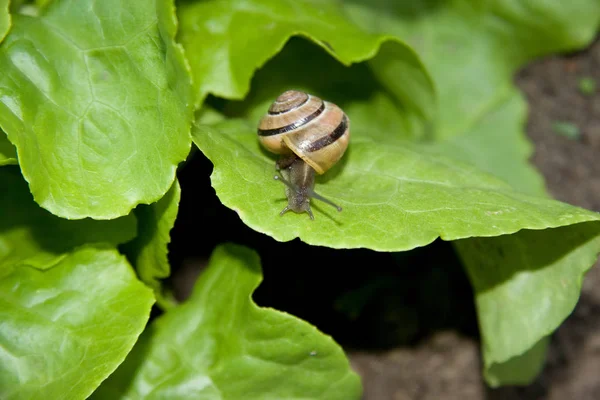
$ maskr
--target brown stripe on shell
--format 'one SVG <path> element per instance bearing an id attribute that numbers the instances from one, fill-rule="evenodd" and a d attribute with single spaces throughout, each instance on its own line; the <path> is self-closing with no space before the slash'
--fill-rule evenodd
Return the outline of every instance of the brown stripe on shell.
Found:
<path id="1" fill-rule="evenodd" d="M 257 131 L 259 136 L 270 136 L 279 134 L 291 131 L 299 128 L 308 123 L 322 114 L 325 109 L 325 104 L 322 100 L 320 107 L 310 114 L 298 119 L 294 122 L 290 124 L 280 127 L 269 129 L 263 129 L 259 128 Z"/>
<path id="2" fill-rule="evenodd" d="M 344 118 L 345 114 L 339 107 L 332 103 L 326 102 L 325 110 L 318 118 L 294 131 L 280 136 L 273 136 L 268 138 L 281 138 L 287 148 L 301 158 L 314 169 L 318 174 L 322 174 L 326 171 L 339 160 L 347 148 L 350 132 L 350 120 L 346 116 L 346 128 L 336 132 L 335 135 L 342 134 L 337 140 L 325 139 L 332 142 L 328 145 L 312 151 L 309 150 L 313 145 L 313 143 L 329 136 L 339 127 Z M 260 137 L 262 143 L 267 137 Z"/>
<path id="3" fill-rule="evenodd" d="M 260 121 L 258 127 L 259 130 L 264 131 L 281 128 L 282 127 L 293 124 L 316 111 L 322 106 L 323 102 L 319 97 L 308 95 L 308 101 L 301 106 L 288 111 L 288 112 L 272 115 L 267 113 Z"/>
<path id="4" fill-rule="evenodd" d="M 298 108 L 302 106 L 308 102 L 311 96 L 303 92 L 293 91 L 286 91 L 276 99 L 274 103 L 270 107 L 268 111 L 268 115 L 276 115 L 288 112 Z"/>
<path id="5" fill-rule="evenodd" d="M 348 129 L 348 117 L 344 114 L 341 121 L 337 127 L 329 134 L 313 142 L 308 146 L 306 150 L 310 152 L 318 151 L 324 147 L 329 145 L 339 139 Z"/>

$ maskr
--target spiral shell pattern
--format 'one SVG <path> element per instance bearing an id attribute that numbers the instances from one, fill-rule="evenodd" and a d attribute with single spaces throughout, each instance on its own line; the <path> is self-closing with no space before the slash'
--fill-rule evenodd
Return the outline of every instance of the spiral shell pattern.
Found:
<path id="1" fill-rule="evenodd" d="M 332 167 L 343 155 L 347 148 L 350 136 L 349 120 L 346 114 L 336 105 L 306 93 L 299 91 L 289 90 L 280 95 L 270 107 L 267 114 L 261 119 L 258 129 L 259 140 L 264 147 L 270 151 L 279 154 L 294 153 L 312 167 L 317 173 L 322 174 Z"/>

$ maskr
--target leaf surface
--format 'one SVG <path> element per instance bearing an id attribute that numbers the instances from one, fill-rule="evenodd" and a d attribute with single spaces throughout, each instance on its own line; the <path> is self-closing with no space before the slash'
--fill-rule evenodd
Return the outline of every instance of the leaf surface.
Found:
<path id="1" fill-rule="evenodd" d="M 154 301 L 151 291 L 138 281 L 131 267 L 115 250 L 84 248 L 69 255 L 52 268 L 44 271 L 25 265 L 20 265 L 0 270 L 0 364 L 0 398 L 10 400 L 39 398 L 40 394 L 49 399 L 82 399 L 87 397 L 123 360 L 133 346 L 148 320 L 151 305 Z"/>
<path id="2" fill-rule="evenodd" d="M 475 292 L 480 329 L 484 338 L 483 347 L 485 368 L 495 368 L 530 349 L 543 338 L 551 334 L 573 310 L 579 298 L 583 276 L 596 261 L 600 250 L 600 223 L 584 223 L 539 232 L 526 230 L 514 234 L 490 238 L 474 238 L 458 241 L 456 247 L 466 268 Z M 493 370 L 487 375 L 491 384 L 525 383 L 516 379 L 534 375 L 524 372 L 521 377 L 513 376 L 508 382 L 494 378 Z"/>
<path id="3" fill-rule="evenodd" d="M 125 252 L 131 260 L 136 269 L 141 280 L 154 290 L 157 300 L 162 307 L 171 306 L 173 301 L 168 293 L 165 293 L 160 280 L 169 276 L 171 271 L 167 256 L 169 251 L 167 247 L 170 242 L 170 232 L 174 225 L 178 210 L 181 191 L 177 178 L 171 188 L 164 197 L 157 202 L 150 205 L 140 205 L 134 212 L 138 221 L 138 236 L 132 241 L 124 246 Z"/>
<path id="4" fill-rule="evenodd" d="M 550 336 L 543 337 L 524 352 L 505 361 L 488 365 L 484 369 L 484 376 L 487 383 L 492 387 L 498 387 L 502 385 L 516 385 L 523 386 L 530 385 L 542 372 L 545 364 L 550 343 Z M 488 356 L 484 352 L 484 360 Z"/>
<path id="5" fill-rule="evenodd" d="M 415 49 L 432 75 L 438 96 L 434 137 L 445 142 L 443 148 L 447 154 L 475 164 L 485 171 L 491 172 L 509 182 L 516 188 L 529 193 L 543 195 L 545 191 L 542 178 L 527 162 L 533 148 L 522 132 L 526 116 L 526 103 L 512 84 L 514 72 L 526 63 L 543 55 L 579 49 L 587 45 L 594 37 L 600 24 L 600 2 L 593 0 L 560 1 L 534 0 L 496 0 L 481 2 L 468 0 L 405 2 L 395 2 L 387 0 L 353 0 L 343 2 L 345 10 L 360 27 L 373 33 L 394 35 L 403 39 Z"/>
<path id="6" fill-rule="evenodd" d="M 516 215 L 506 209 L 484 210 L 481 227 L 474 223 L 479 205 L 501 205 L 478 195 L 468 200 L 464 196 L 483 181 L 463 175 L 464 183 L 455 188 L 459 194 L 447 197 L 452 206 L 436 203 L 446 198 L 425 185 L 441 173 L 462 180 L 455 172 L 463 164 L 449 159 L 467 161 L 478 168 L 469 170 L 480 178 L 482 170 L 496 175 L 521 192 L 545 196 L 542 178 L 527 163 L 532 147 L 521 132 L 526 116 L 525 102 L 511 83 L 514 70 L 528 60 L 554 51 L 580 47 L 589 41 L 598 23 L 598 4 L 583 0 L 575 3 L 519 2 L 491 2 L 485 7 L 472 2 L 424 2 L 417 4 L 386 2 L 345 2 L 345 8 L 360 26 L 378 34 L 394 34 L 412 43 L 432 70 L 440 99 L 436 124 L 419 128 L 413 109 L 405 107 L 397 94 L 399 89 L 418 95 L 420 88 L 404 85 L 401 70 L 376 68 L 376 59 L 344 69 L 324 55 L 292 41 L 254 76 L 253 89 L 243 102 L 231 102 L 223 110 L 229 115 L 250 121 L 246 128 L 234 129 L 235 123 L 202 129 L 232 132 L 231 139 L 218 150 L 212 148 L 211 137 L 195 133 L 195 141 L 214 163 L 213 185 L 224 204 L 234 209 L 248 225 L 279 240 L 289 240 L 296 236 L 309 243 L 337 247 L 368 247 L 380 250 L 402 250 L 429 243 L 437 230 L 443 239 L 450 240 L 460 237 L 449 233 L 460 224 L 474 236 L 495 236 L 518 231 L 492 232 L 500 215 Z M 350 117 L 352 137 L 349 152 L 337 167 L 318 179 L 316 190 L 345 207 L 341 215 L 321 204 L 316 214 L 319 222 L 311 224 L 305 216 L 287 215 L 275 222 L 277 212 L 285 205 L 282 186 L 268 182 L 274 173 L 274 159 L 253 143 L 250 134 L 275 97 L 288 87 L 305 90 L 339 104 Z M 539 343 L 567 317 L 579 292 L 576 286 L 550 310 L 542 325 L 517 341 L 513 347 L 500 347 L 499 338 L 512 338 L 506 329 L 496 338 L 495 325 L 516 326 L 542 306 L 543 298 L 530 298 L 522 314 L 497 314 L 481 319 L 486 378 L 490 384 L 523 383 L 533 378 L 541 367 L 543 348 Z M 577 280 L 593 263 L 598 249 L 591 243 L 571 270 L 571 278 Z M 535 275 L 528 282 L 529 291 L 546 284 L 547 275 Z M 347 218 L 349 208 L 358 209 L 356 199 L 362 199 L 370 208 Z M 431 201 L 438 205 L 421 214 L 406 204 L 426 205 Z M 386 190 L 385 179 L 404 181 L 396 186 L 406 191 Z M 572 238 L 582 233 L 582 224 L 572 229 L 557 229 Z M 515 212 L 526 211 L 521 217 L 541 222 L 533 204 L 534 214 L 519 207 Z M 423 166 L 423 158 L 447 165 L 433 170 Z M 506 252 L 514 251 L 513 244 L 500 240 L 494 245 Z M 424 144 L 415 146 L 404 141 L 417 138 L 430 139 Z M 414 149 L 416 162 L 399 150 L 407 147 Z M 356 142 L 373 152 L 361 151 L 357 169 Z M 495 292 L 487 298 L 502 303 L 502 292 Z M 512 270 L 513 266 L 498 261 L 495 268 Z M 568 268 L 570 260 L 556 262 L 555 268 Z M 270 166 L 261 166 L 258 159 L 269 158 Z M 267 195 L 267 187 L 274 187 L 279 194 Z M 527 241 L 517 250 L 527 254 Z M 484 249 L 470 264 L 487 255 Z M 587 14 L 578 20 L 571 17 L 580 13 Z M 273 208 L 272 214 L 265 216 L 262 211 Z M 262 191 L 253 191 L 257 184 L 264 186 Z M 439 216 L 441 224 L 430 230 Z M 466 263 L 471 253 L 462 253 Z M 488 308 L 478 307 L 483 316 Z M 295 217 L 304 218 L 297 226 Z M 506 285 L 517 284 L 508 279 Z M 248 162 L 256 154 L 257 160 Z M 265 178 L 256 177 L 254 171 Z"/>
<path id="7" fill-rule="evenodd" d="M 516 232 L 522 229 L 542 229 L 569 225 L 586 221 L 600 221 L 600 214 L 548 199 L 530 196 L 512 190 L 508 184 L 469 165 L 428 152 L 426 147 L 406 142 L 399 144 L 390 139 L 386 142 L 369 140 L 366 134 L 353 142 L 351 152 L 344 157 L 344 162 L 328 172 L 326 184 L 317 186 L 318 192 L 343 207 L 341 214 L 330 207 L 313 201 L 316 221 L 311 221 L 306 214 L 288 213 L 279 217 L 279 212 L 285 205 L 284 186 L 274 179 L 274 161 L 266 152 L 262 152 L 253 128 L 243 120 L 231 120 L 212 126 L 200 125 L 193 128 L 193 139 L 215 165 L 211 181 L 221 200 L 226 206 L 235 210 L 247 225 L 280 241 L 288 241 L 297 237 L 309 244 L 340 248 L 365 247 L 380 251 L 402 251 L 425 245 L 440 237 L 446 241 L 477 236 L 497 236 Z"/>
<path id="8" fill-rule="evenodd" d="M 361 29 L 346 17 L 338 1 L 324 0 L 317 2 L 307 0 L 249 0 L 243 1 L 227 0 L 216 2 L 184 2 L 177 8 L 182 26 L 178 37 L 186 51 L 192 72 L 197 106 L 210 94 L 229 99 L 241 99 L 248 93 L 253 72 L 280 51 L 292 36 L 301 36 L 309 39 L 342 64 L 347 65 L 375 58 L 374 67 L 384 79 L 391 66 L 396 71 L 402 71 L 395 94 L 400 101 L 420 118 L 429 114 L 435 101 L 430 78 L 413 51 L 397 38 L 383 35 L 372 35 Z M 310 64 L 310 58 L 298 52 L 296 60 Z M 313 77 L 320 80 L 318 74 Z"/>
<path id="9" fill-rule="evenodd" d="M 193 130 L 193 141 L 215 165 L 211 181 L 221 201 L 238 213 L 244 222 L 254 229 L 284 242 L 297 237 L 310 244 L 341 248 L 364 247 L 385 251 L 401 251 L 428 244 L 439 236 L 446 241 L 475 236 L 497 236 L 525 229 L 541 229 L 568 225 L 589 220 L 598 220 L 599 214 L 583 210 L 553 201 L 529 196 L 511 189 L 509 185 L 472 166 L 448 157 L 437 143 L 413 143 L 414 135 L 410 133 L 415 120 L 413 108 L 406 108 L 391 94 L 396 84 L 387 85 L 381 76 L 394 76 L 394 68 L 378 69 L 373 67 L 374 60 L 347 67 L 332 59 L 328 54 L 305 40 L 291 40 L 284 50 L 255 74 L 253 82 L 255 89 L 242 101 L 229 102 L 223 109 L 224 114 L 237 119 L 210 126 L 198 124 Z M 310 221 L 306 214 L 296 215 L 290 212 L 279 218 L 278 212 L 286 205 L 283 185 L 273 180 L 275 156 L 260 147 L 255 131 L 259 121 L 277 95 L 290 87 L 306 91 L 338 104 L 350 117 L 351 142 L 347 152 L 337 165 L 317 179 L 316 191 L 342 206 L 345 210 L 339 214 L 327 205 L 313 200 L 317 221 Z M 407 89 L 416 92 L 423 87 L 413 86 Z M 304 56 L 302 65 L 297 63 L 300 53 Z M 397 69 L 395 75 L 400 76 L 402 69 Z M 510 173 L 519 173 L 515 167 Z M 500 130 L 493 132 L 500 137 Z"/>
<path id="10" fill-rule="evenodd" d="M 9 6 L 9 0 L 0 0 L 0 44 L 5 37 L 7 35 L 11 25 L 11 18 Z"/>
<path id="11" fill-rule="evenodd" d="M 168 311 L 154 322 L 125 362 L 93 395 L 92 399 L 157 399 L 161 398 L 178 399 L 194 398 L 232 400 L 275 399 L 307 399 L 348 400 L 360 398 L 361 388 L 358 376 L 350 369 L 341 349 L 330 338 L 317 331 L 314 327 L 290 315 L 267 308 L 260 308 L 251 301 L 251 296 L 261 279 L 261 270 L 257 254 L 243 247 L 229 244 L 218 247 L 214 252 L 208 268 L 202 273 L 189 300 L 185 303 Z"/>
<path id="12" fill-rule="evenodd" d="M 108 221 L 101 221 L 86 219 L 73 221 L 60 218 L 41 208 L 34 202 L 26 184 L 16 166 L 0 168 L 0 209 L 2 213 L 0 220 L 0 270 L 19 264 L 26 264 L 33 267 L 43 269 L 50 267 L 64 257 L 76 247 L 91 243 L 106 243 L 115 245 L 130 241 L 136 234 L 136 218 L 131 215 Z"/>
<path id="13" fill-rule="evenodd" d="M 86 218 L 109 219 L 125 215 L 139 203 L 152 203 L 164 195 L 174 181 L 177 164 L 186 157 L 190 147 L 191 92 L 182 52 L 173 39 L 176 28 L 172 3 L 167 0 L 156 0 L 153 7 L 143 0 L 126 1 L 57 0 L 45 7 L 39 17 L 15 15 L 11 32 L 0 48 L 0 125 L 17 149 L 19 163 L 36 201 L 42 206 L 58 216 L 74 219 Z"/>

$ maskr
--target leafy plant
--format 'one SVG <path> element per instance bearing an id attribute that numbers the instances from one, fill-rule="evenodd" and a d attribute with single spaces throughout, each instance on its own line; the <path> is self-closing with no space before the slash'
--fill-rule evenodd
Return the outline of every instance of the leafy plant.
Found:
<path id="1" fill-rule="evenodd" d="M 298 238 L 307 244 L 338 249 L 366 248 L 382 252 L 405 252 L 438 239 L 452 241 L 470 279 L 475 294 L 486 380 L 491 386 L 530 382 L 542 368 L 547 339 L 576 305 L 583 277 L 600 251 L 600 214 L 548 199 L 540 176 L 526 161 L 532 149 L 522 132 L 527 105 L 510 81 L 515 69 L 538 56 L 580 48 L 591 41 L 600 23 L 600 4 L 593 0 L 571 2 L 432 0 L 423 2 L 274 0 L 134 1 L 53 0 L 29 3 L 0 1 L 0 128 L 0 193 L 0 398 L 34 398 L 38 393 L 61 398 L 302 398 L 360 398 L 360 383 L 333 339 L 293 316 L 256 305 L 249 299 L 262 277 L 257 253 L 232 243 L 218 246 L 188 301 L 178 305 L 164 279 L 171 274 L 167 248 L 181 198 L 187 195 L 176 179 L 176 169 L 187 157 L 193 143 L 215 165 L 210 181 L 223 205 L 235 211 L 246 225 L 281 242 Z M 288 88 L 306 90 L 341 106 L 351 119 L 352 140 L 346 156 L 316 183 L 320 192 L 345 208 L 341 215 L 315 206 L 315 221 L 292 213 L 278 216 L 283 187 L 273 179 L 274 159 L 260 148 L 255 131 L 258 120 L 277 95 Z M 165 313 L 147 324 L 155 300 Z"/>

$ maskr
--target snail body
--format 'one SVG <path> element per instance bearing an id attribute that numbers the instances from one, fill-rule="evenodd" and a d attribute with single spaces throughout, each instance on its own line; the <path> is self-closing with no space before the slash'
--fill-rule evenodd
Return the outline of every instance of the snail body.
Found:
<path id="1" fill-rule="evenodd" d="M 336 105 L 301 91 L 290 90 L 283 93 L 273 102 L 265 116 L 261 119 L 258 129 L 259 142 L 268 150 L 280 155 L 275 167 L 286 176 L 275 176 L 286 185 L 286 195 L 288 199 L 288 205 L 280 214 L 282 215 L 289 210 L 299 213 L 306 212 L 314 219 L 310 206 L 310 199 L 315 198 L 332 205 L 341 212 L 341 208 L 314 192 L 315 174 L 323 174 L 339 161 L 347 149 L 350 136 L 348 116 Z"/>

